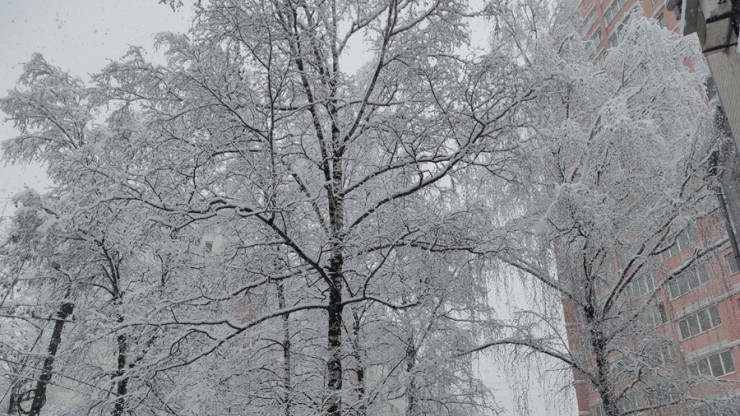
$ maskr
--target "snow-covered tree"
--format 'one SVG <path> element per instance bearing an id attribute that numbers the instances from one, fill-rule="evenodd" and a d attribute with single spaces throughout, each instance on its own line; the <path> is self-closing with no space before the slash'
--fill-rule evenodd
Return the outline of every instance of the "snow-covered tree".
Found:
<path id="1" fill-rule="evenodd" d="M 716 209 L 709 158 L 723 136 L 714 122 L 715 105 L 704 101 L 703 83 L 707 75 L 700 52 L 690 40 L 660 28 L 658 24 L 634 13 L 619 33 L 620 45 L 603 52 L 603 58 L 588 62 L 590 52 L 571 22 L 578 21 L 568 6 L 556 11 L 540 1 L 521 2 L 519 21 L 513 13 L 504 25 L 508 36 L 518 39 L 516 51 L 532 70 L 533 76 L 552 80 L 530 105 L 529 125 L 524 134 L 531 139 L 531 174 L 511 191 L 518 199 L 507 211 L 516 213 L 504 226 L 508 233 L 497 255 L 505 264 L 518 270 L 521 276 L 562 301 L 570 337 L 566 343 L 563 328 L 553 323 L 551 314 L 525 311 L 517 315 L 508 332 L 485 346 L 508 346 L 531 349 L 558 359 L 573 368 L 579 390 L 598 392 L 606 415 L 615 416 L 686 405 L 696 398 L 692 382 L 677 348 L 675 331 L 659 330 L 666 323 L 667 292 L 685 280 L 707 281 L 704 260 L 726 243 L 711 212 Z M 663 261 L 682 250 L 681 262 Z M 701 225 L 697 244 L 696 222 Z"/>

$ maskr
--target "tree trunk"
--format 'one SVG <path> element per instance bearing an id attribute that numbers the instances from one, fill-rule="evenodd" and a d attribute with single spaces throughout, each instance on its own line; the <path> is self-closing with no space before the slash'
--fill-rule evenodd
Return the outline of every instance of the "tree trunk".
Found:
<path id="1" fill-rule="evenodd" d="M 289 322 L 289 314 L 282 315 L 283 323 L 283 340 L 282 344 L 283 354 L 283 385 L 284 393 L 282 398 L 284 405 L 284 416 L 291 416 L 291 392 L 292 388 L 291 383 L 291 346 Z M 286 304 L 284 294 L 284 289 L 282 283 L 278 283 L 277 288 L 279 307 L 281 309 L 285 308 Z"/>
<path id="2" fill-rule="evenodd" d="M 365 371 L 363 354 L 360 342 L 361 316 L 356 311 L 352 311 L 353 321 L 353 355 L 357 363 L 357 366 L 355 370 L 357 379 L 357 400 L 359 404 L 357 412 L 357 416 L 366 416 L 367 406 L 366 400 Z"/>
<path id="3" fill-rule="evenodd" d="M 327 385 L 329 393 L 327 416 L 341 416 L 342 401 L 341 397 L 342 385 L 342 353 L 343 301 L 342 297 L 343 283 L 343 248 L 341 244 L 341 232 L 343 225 L 342 202 L 335 192 L 330 201 L 333 206 L 332 227 L 334 239 L 331 258 L 329 264 L 329 276 L 330 280 L 328 314 L 328 347 L 329 357 L 327 363 L 327 372 L 328 376 Z M 341 175 L 341 168 L 337 167 L 335 162 L 335 169 L 334 173 L 335 183 L 341 184 L 341 180 L 337 181 L 337 175 Z"/>
<path id="4" fill-rule="evenodd" d="M 413 336 L 409 336 L 406 352 L 406 358 L 407 360 L 406 369 L 408 377 L 408 382 L 406 390 L 406 399 L 407 401 L 406 416 L 414 416 L 416 413 L 416 397 L 415 393 L 416 385 L 414 376 L 411 374 L 414 368 L 416 359 L 417 350 L 414 344 Z"/>
<path id="5" fill-rule="evenodd" d="M 591 331 L 592 333 L 592 343 L 597 369 L 598 384 L 596 387 L 600 394 L 602 400 L 602 404 L 605 416 L 619 416 L 619 412 L 612 387 L 608 377 L 608 371 L 609 367 L 606 344 L 603 334 L 600 330 L 595 329 Z"/>
<path id="6" fill-rule="evenodd" d="M 54 360 L 58 350 L 64 325 L 67 319 L 73 312 L 75 304 L 64 302 L 56 313 L 57 319 L 55 323 L 51 339 L 48 348 L 48 354 L 42 366 L 42 372 L 38 380 L 35 390 L 31 408 L 28 414 L 30 416 L 38 416 L 46 401 L 46 392 L 47 386 L 52 377 Z"/>
<path id="7" fill-rule="evenodd" d="M 331 177 L 332 183 L 329 189 L 329 210 L 331 225 L 332 248 L 329 266 L 330 292 L 328 310 L 328 340 L 329 358 L 327 364 L 329 399 L 328 416 L 341 416 L 342 401 L 341 397 L 342 385 L 342 365 L 341 356 L 343 317 L 343 302 L 342 295 L 344 278 L 343 273 L 344 214 L 343 197 L 343 145 L 339 137 L 339 129 L 336 122 L 332 122 L 332 140 L 334 144 Z M 330 106 L 330 112 L 333 116 L 332 120 L 339 120 L 335 110 Z M 334 85 L 331 90 L 335 91 Z"/>
<path id="8" fill-rule="evenodd" d="M 342 288 L 341 274 L 334 272 L 331 274 L 333 286 L 330 291 L 328 310 L 328 343 L 329 357 L 327 363 L 327 372 L 328 376 L 327 385 L 329 392 L 327 416 L 342 416 L 341 413 L 342 402 L 341 398 L 342 382 L 342 363 L 341 358 L 342 336 L 342 315 L 343 309 L 341 292 Z"/>
<path id="9" fill-rule="evenodd" d="M 20 392 L 20 388 L 21 384 L 19 380 L 15 380 L 12 385 L 10 389 L 10 394 L 7 411 L 10 416 L 19 410 L 17 405 L 18 399 Z"/>
<path id="10" fill-rule="evenodd" d="M 125 411 L 125 397 L 127 393 L 127 389 L 128 377 L 125 376 L 125 370 L 127 359 L 127 338 L 125 334 L 120 334 L 117 336 L 118 350 L 116 378 L 116 400 L 114 410 L 112 414 L 114 416 L 122 416 Z"/>

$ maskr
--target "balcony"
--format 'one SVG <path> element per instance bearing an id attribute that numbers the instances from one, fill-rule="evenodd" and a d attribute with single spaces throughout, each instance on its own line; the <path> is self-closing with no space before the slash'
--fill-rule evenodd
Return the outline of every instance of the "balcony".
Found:
<path id="1" fill-rule="evenodd" d="M 727 51 L 731 46 L 737 51 L 737 35 L 738 25 L 737 18 L 740 14 L 740 0 L 684 0 L 681 8 L 685 15 L 684 36 L 696 32 L 705 54 Z"/>

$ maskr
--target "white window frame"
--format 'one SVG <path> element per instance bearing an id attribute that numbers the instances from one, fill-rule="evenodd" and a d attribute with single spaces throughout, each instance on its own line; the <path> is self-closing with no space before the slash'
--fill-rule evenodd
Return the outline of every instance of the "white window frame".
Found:
<path id="1" fill-rule="evenodd" d="M 709 276 L 705 263 L 695 263 L 684 270 L 670 280 L 668 285 L 669 297 L 672 300 L 684 295 L 703 285 L 709 281 Z"/>
<path id="2" fill-rule="evenodd" d="M 609 38 L 609 47 L 612 48 L 617 47 L 619 44 L 619 33 L 615 31 L 616 32 L 613 32 Z"/>
<path id="3" fill-rule="evenodd" d="M 695 376 L 702 375 L 716 377 L 721 377 L 735 372 L 736 370 L 730 349 L 707 355 L 693 361 L 687 365 L 688 370 L 690 375 Z M 719 363 L 719 371 L 717 371 Z"/>
<path id="4" fill-rule="evenodd" d="M 617 403 L 617 407 L 623 415 L 634 411 L 637 407 L 633 396 L 628 394 L 622 397 Z"/>
<path id="5" fill-rule="evenodd" d="M 694 244 L 698 239 L 697 231 L 694 225 L 691 225 L 682 231 L 677 235 L 673 244 L 661 254 L 662 260 L 664 261 L 680 253 L 680 252 Z"/>
<path id="6" fill-rule="evenodd" d="M 596 53 L 597 49 L 601 42 L 602 38 L 602 32 L 600 27 L 593 32 L 593 33 L 589 39 L 590 49 L 591 47 L 591 53 Z"/>
<path id="7" fill-rule="evenodd" d="M 610 48 L 613 47 L 617 47 L 621 41 L 622 33 L 626 24 L 628 24 L 631 18 L 631 16 L 634 10 L 634 7 L 629 10 L 625 12 L 622 19 L 615 27 L 612 31 L 612 35 L 609 38 L 609 44 Z"/>
<path id="8" fill-rule="evenodd" d="M 626 5 L 627 0 L 613 0 L 609 6 L 604 9 L 604 18 L 606 26 L 609 26 L 619 14 L 620 10 Z"/>
<path id="9" fill-rule="evenodd" d="M 666 310 L 664 306 L 660 301 L 655 303 L 647 306 L 643 312 L 638 316 L 638 320 L 643 326 L 651 329 L 656 328 L 668 322 Z"/>
<path id="10" fill-rule="evenodd" d="M 628 293 L 632 299 L 639 299 L 651 294 L 655 291 L 656 285 L 654 276 L 651 270 L 646 273 L 641 273 L 634 277 L 628 286 Z"/>
<path id="11" fill-rule="evenodd" d="M 706 332 L 721 325 L 722 323 L 717 303 L 708 307 L 691 314 L 681 319 L 677 323 L 680 340 L 685 340 Z"/>
<path id="12" fill-rule="evenodd" d="M 674 346 L 671 341 L 660 343 L 662 344 L 658 346 L 656 346 L 648 351 L 647 359 L 655 366 L 669 365 L 673 365 L 675 359 Z"/>
<path id="13" fill-rule="evenodd" d="M 584 22 L 581 29 L 581 33 L 583 37 L 587 36 L 590 31 L 593 27 L 597 20 L 597 12 L 594 6 L 584 19 Z"/>

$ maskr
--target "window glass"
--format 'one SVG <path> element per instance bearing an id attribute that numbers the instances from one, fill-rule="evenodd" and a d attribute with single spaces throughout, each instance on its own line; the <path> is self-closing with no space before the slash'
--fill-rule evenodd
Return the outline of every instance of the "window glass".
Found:
<path id="1" fill-rule="evenodd" d="M 700 264 L 698 265 L 693 265 L 687 268 L 676 276 L 672 277 L 669 286 L 671 298 L 675 298 L 684 294 L 694 289 L 709 280 L 709 277 L 704 264 Z"/>
<path id="2" fill-rule="evenodd" d="M 665 362 L 671 361 L 675 360 L 674 359 L 673 345 L 672 342 L 664 345 L 663 350 L 663 355 Z"/>
<path id="3" fill-rule="evenodd" d="M 713 326 L 717 326 L 721 324 L 720 314 L 719 313 L 717 305 L 712 305 L 708 310 Z"/>
<path id="4" fill-rule="evenodd" d="M 645 276 L 644 275 L 640 275 L 637 280 L 637 284 L 639 291 L 640 295 L 647 294 L 649 290 L 647 280 Z"/>
<path id="5" fill-rule="evenodd" d="M 652 293 L 655 289 L 655 285 L 654 276 L 650 273 L 641 273 L 633 278 L 629 285 L 628 290 L 629 295 L 634 299 L 640 298 Z"/>
<path id="6" fill-rule="evenodd" d="M 663 260 L 667 260 L 667 259 L 676 255 L 680 252 L 688 247 L 692 244 L 697 240 L 697 234 L 695 226 L 691 225 L 678 234 L 672 246 L 667 250 L 663 252 L 661 256 Z"/>
<path id="7" fill-rule="evenodd" d="M 666 21 L 665 16 L 662 12 L 657 18 L 659 24 L 661 28 L 666 28 L 667 24 Z"/>
<path id="8" fill-rule="evenodd" d="M 716 354 L 708 357 L 712 373 L 715 376 L 719 376 L 724 375 L 724 372 L 721 360 L 720 359 L 720 355 Z"/>
<path id="9" fill-rule="evenodd" d="M 688 280 L 689 290 L 691 290 L 699 286 L 701 283 L 700 279 L 696 271 L 696 268 L 693 267 L 689 270 L 687 270 L 687 276 L 686 276 Z"/>
<path id="10" fill-rule="evenodd" d="M 626 12 L 622 21 L 620 24 L 622 27 L 628 23 L 631 17 L 631 10 L 627 12 Z"/>
<path id="11" fill-rule="evenodd" d="M 690 289 L 689 284 L 689 280 L 690 276 L 694 274 L 692 269 L 688 269 L 677 277 L 678 290 L 680 294 L 687 293 Z"/>
<path id="12" fill-rule="evenodd" d="M 729 350 L 722 353 L 721 352 L 722 361 L 723 361 L 726 372 L 726 373 L 730 373 L 735 371 L 734 363 L 731 354 Z"/>
<path id="13" fill-rule="evenodd" d="M 588 15 L 584 21 L 581 31 L 582 36 L 586 36 L 591 28 L 592 28 L 597 18 L 595 9 L 593 9 Z"/>
<path id="14" fill-rule="evenodd" d="M 682 319 L 678 323 L 679 334 L 682 340 L 707 331 L 721 324 L 717 305 L 713 305 L 705 309 L 701 310 Z"/>
<path id="15" fill-rule="evenodd" d="M 677 240 L 677 244 L 680 250 L 688 246 L 690 242 L 688 233 L 684 232 L 683 232 L 681 233 L 680 233 Z"/>
<path id="16" fill-rule="evenodd" d="M 699 328 L 699 323 L 696 315 L 692 315 L 687 318 L 687 319 L 689 330 L 691 336 L 695 335 L 701 332 Z"/>
<path id="17" fill-rule="evenodd" d="M 687 320 L 683 320 L 679 322 L 679 328 L 680 334 L 682 339 L 685 339 L 691 336 L 689 329 Z"/>
<path id="18" fill-rule="evenodd" d="M 688 368 L 691 375 L 699 375 L 697 374 L 719 377 L 734 372 L 735 368 L 730 351 L 731 350 L 726 350 L 726 351 L 708 356 L 688 365 Z"/>
<path id="19" fill-rule="evenodd" d="M 607 25 L 610 23 L 614 16 L 613 13 L 612 7 L 608 7 L 608 8 L 604 10 L 604 18 Z"/>
<path id="20" fill-rule="evenodd" d="M 711 408 L 707 406 L 703 406 L 698 408 L 695 410 L 695 415 L 698 416 L 716 416 L 717 414 L 713 412 Z"/>
<path id="21" fill-rule="evenodd" d="M 601 37 L 602 33 L 600 28 L 597 28 L 592 35 L 591 39 L 590 39 L 592 51 L 595 52 L 599 45 L 601 41 Z"/>
<path id="22" fill-rule="evenodd" d="M 696 268 L 698 277 L 699 277 L 700 284 L 703 283 L 707 282 L 709 279 L 705 264 L 698 264 Z"/>
<path id="23" fill-rule="evenodd" d="M 698 316 L 699 324 L 702 332 L 706 331 L 712 328 L 712 326 L 708 312 L 709 311 L 703 310 L 697 314 Z"/>
<path id="24" fill-rule="evenodd" d="M 689 240 L 690 243 L 695 241 L 698 239 L 696 227 L 694 225 L 690 225 L 687 229 Z"/>
<path id="25" fill-rule="evenodd" d="M 679 296 L 680 296 L 680 294 L 677 281 L 678 277 L 675 278 L 669 282 L 669 288 L 671 296 L 671 298 L 675 298 Z"/>
<path id="26" fill-rule="evenodd" d="M 596 66 L 601 69 L 605 68 L 604 67 L 605 61 L 605 54 L 602 49 L 602 52 L 597 55 L 594 59 L 593 61 Z"/>
<path id="27" fill-rule="evenodd" d="M 711 375 L 711 374 L 708 362 L 706 358 L 704 358 L 697 363 L 698 371 L 699 374 L 706 375 Z"/>
<path id="28" fill-rule="evenodd" d="M 734 274 L 738 272 L 738 266 L 733 252 L 731 252 L 724 257 L 726 261 L 729 266 L 731 274 Z"/>
<path id="29" fill-rule="evenodd" d="M 659 303 L 657 306 L 660 319 L 660 322 L 664 324 L 665 323 L 667 322 L 667 315 L 665 307 L 662 303 Z"/>

